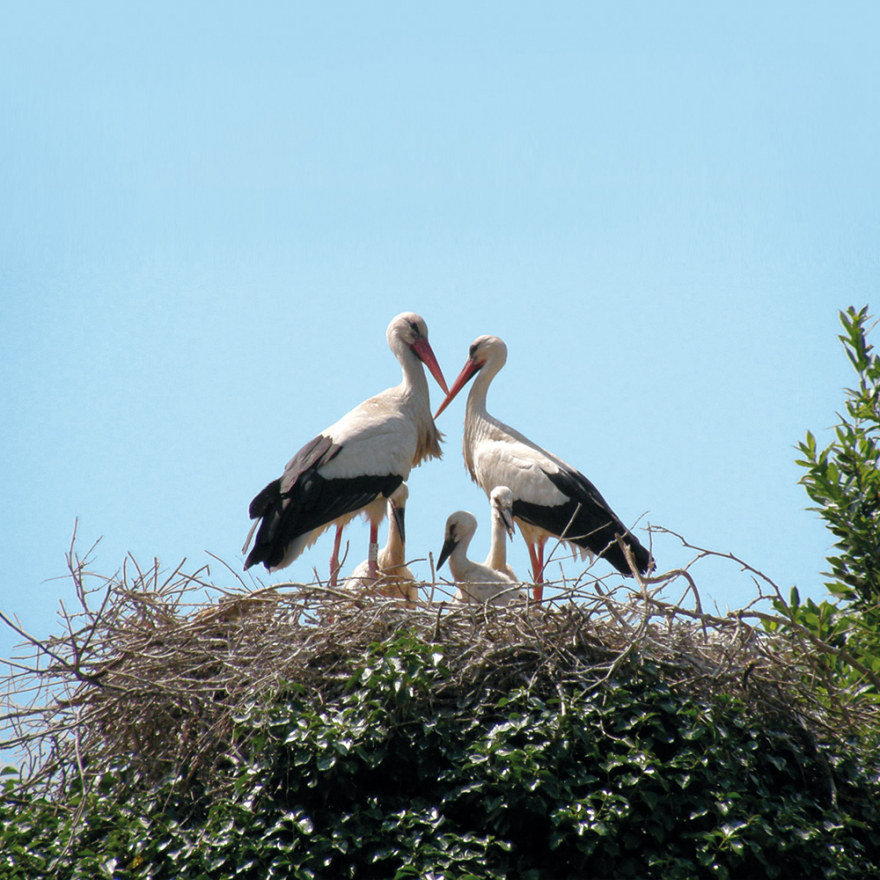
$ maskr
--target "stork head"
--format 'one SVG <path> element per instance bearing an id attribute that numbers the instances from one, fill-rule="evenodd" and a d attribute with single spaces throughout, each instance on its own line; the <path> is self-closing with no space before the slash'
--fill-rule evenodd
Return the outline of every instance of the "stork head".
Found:
<path id="1" fill-rule="evenodd" d="M 435 355 L 428 341 L 428 330 L 424 319 L 416 313 L 404 312 L 394 318 L 388 326 L 386 335 L 389 347 L 400 360 L 403 350 L 410 349 L 416 356 L 429 370 L 443 391 L 448 394 L 447 384 Z"/>
<path id="2" fill-rule="evenodd" d="M 467 361 L 434 416 L 435 420 L 439 416 L 468 382 L 479 372 L 485 369 L 490 379 L 506 364 L 507 354 L 507 348 L 503 340 L 495 336 L 484 335 L 479 337 L 471 344 Z"/>
<path id="3" fill-rule="evenodd" d="M 405 544 L 405 508 L 409 493 L 406 482 L 402 482 L 394 492 L 388 497 L 388 510 L 389 520 L 393 521 L 400 537 L 401 544 Z"/>
<path id="4" fill-rule="evenodd" d="M 438 570 L 450 555 L 460 546 L 465 553 L 477 527 L 477 521 L 474 515 L 467 511 L 457 511 L 448 517 L 445 531 L 444 542 L 437 565 Z"/>
<path id="5" fill-rule="evenodd" d="M 507 486 L 497 486 L 490 494 L 490 502 L 493 512 L 498 518 L 511 538 L 514 536 L 514 523 L 512 510 L 514 498 L 512 491 Z"/>

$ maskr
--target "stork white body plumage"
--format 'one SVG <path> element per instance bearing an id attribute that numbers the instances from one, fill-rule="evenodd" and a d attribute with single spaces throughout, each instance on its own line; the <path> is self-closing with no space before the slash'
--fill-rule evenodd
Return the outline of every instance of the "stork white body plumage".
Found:
<path id="1" fill-rule="evenodd" d="M 408 497 L 408 488 L 406 483 L 402 483 L 389 498 L 387 503 L 389 528 L 386 544 L 378 553 L 376 577 L 370 574 L 369 560 L 364 560 L 350 574 L 343 587 L 345 591 L 360 594 L 367 594 L 404 599 L 409 605 L 418 601 L 419 591 L 414 576 L 406 564 L 404 519 L 406 502 Z"/>
<path id="2" fill-rule="evenodd" d="M 448 558 L 450 571 L 458 587 L 453 600 L 459 602 L 477 602 L 502 606 L 525 601 L 525 594 L 517 588 L 518 581 L 507 564 L 504 543 L 512 526 L 511 519 L 506 521 L 500 504 L 492 504 L 492 545 L 486 562 L 481 563 L 468 559 L 467 552 L 477 528 L 477 520 L 469 511 L 458 511 L 448 516 L 444 538 L 444 544 L 438 559 L 438 570 Z"/>
<path id="3" fill-rule="evenodd" d="M 429 342 L 425 320 L 413 313 L 404 313 L 394 318 L 387 329 L 387 341 L 402 367 L 402 382 L 361 403 L 303 447 L 287 465 L 282 476 L 268 484 L 251 502 L 249 514 L 256 521 L 243 548 L 245 552 L 255 531 L 257 537 L 245 563 L 245 569 L 261 562 L 270 572 L 286 567 L 333 524 L 341 528 L 362 511 L 370 520 L 371 570 L 375 575 L 377 530 L 386 510 L 386 500 L 409 475 L 411 468 L 428 459 L 441 457 L 441 437 L 431 416 L 428 385 L 422 364 L 426 365 L 444 392 L 447 386 Z M 338 539 L 331 562 L 331 578 L 337 570 Z"/>
<path id="4" fill-rule="evenodd" d="M 649 553 L 622 523 L 593 484 L 581 473 L 561 459 L 534 443 L 518 431 L 489 414 L 486 405 L 488 387 L 506 362 L 507 348 L 502 340 L 493 336 L 481 336 L 471 345 L 467 362 L 434 417 L 439 415 L 470 379 L 476 377 L 468 396 L 464 426 L 463 452 L 466 469 L 488 496 L 498 486 L 508 486 L 514 495 L 513 513 L 530 553 L 536 601 L 541 601 L 542 593 L 545 542 L 551 537 L 559 538 L 582 554 L 602 554 L 620 573 L 631 574 L 626 558 L 616 541 L 619 536 L 629 548 L 639 571 L 648 571 L 652 564 Z"/>

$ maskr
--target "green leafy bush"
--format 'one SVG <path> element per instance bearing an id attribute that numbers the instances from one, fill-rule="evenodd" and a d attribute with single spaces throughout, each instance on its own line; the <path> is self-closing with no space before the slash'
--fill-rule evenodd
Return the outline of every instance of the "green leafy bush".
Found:
<path id="1" fill-rule="evenodd" d="M 846 390 L 845 411 L 835 429 L 835 438 L 825 449 L 819 450 L 814 436 L 809 431 L 799 449 L 804 458 L 797 462 L 807 470 L 801 481 L 836 540 L 837 555 L 828 557 L 831 580 L 825 584 L 832 594 L 848 601 L 854 610 L 876 616 L 880 607 L 880 462 L 880 360 L 867 340 L 867 306 L 858 311 L 851 307 L 839 315 L 845 332 L 839 337 L 858 376 L 857 388 Z"/>
<path id="2" fill-rule="evenodd" d="M 796 461 L 806 471 L 800 480 L 835 539 L 835 554 L 828 557 L 827 588 L 833 599 L 817 603 L 811 599 L 802 602 L 798 589 L 792 589 L 789 601 L 776 600 L 776 610 L 826 643 L 841 650 L 841 655 L 826 654 L 827 683 L 819 685 L 826 690 L 839 686 L 863 686 L 865 698 L 876 699 L 880 694 L 865 672 L 880 674 L 880 467 L 880 360 L 868 340 L 870 317 L 865 306 L 858 311 L 852 307 L 839 314 L 844 331 L 839 337 L 858 376 L 857 387 L 846 390 L 845 410 L 834 430 L 834 439 L 822 450 L 810 431 L 798 447 L 802 457 Z"/>
<path id="3" fill-rule="evenodd" d="M 121 765 L 106 771 L 86 797 L 72 784 L 63 805 L 45 798 L 9 797 L 0 808 L 0 877 L 7 878 L 243 878 L 605 878 L 860 878 L 880 875 L 876 830 L 880 825 L 880 765 L 849 746 L 820 744 L 781 706 L 779 712 L 755 711 L 744 699 L 697 695 L 668 687 L 656 665 L 631 660 L 608 682 L 595 675 L 553 686 L 520 688 L 498 698 L 432 706 L 435 689 L 448 680 L 442 646 L 403 630 L 371 648 L 333 700 L 321 699 L 298 686 L 283 687 L 271 704 L 249 705 L 240 712 L 235 733 L 242 747 L 241 760 L 225 766 L 229 795 L 203 800 L 186 795 L 179 778 L 151 788 L 140 788 Z"/>

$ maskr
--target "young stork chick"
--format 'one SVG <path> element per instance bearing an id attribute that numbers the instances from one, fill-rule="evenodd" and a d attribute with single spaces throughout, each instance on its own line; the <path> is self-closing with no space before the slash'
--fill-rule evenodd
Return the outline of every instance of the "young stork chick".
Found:
<path id="1" fill-rule="evenodd" d="M 512 509 L 513 505 L 513 494 L 507 486 L 498 486 L 490 493 L 490 504 L 492 513 L 490 549 L 485 564 L 496 571 L 505 574 L 513 580 L 519 582 L 515 573 L 507 561 L 507 540 L 513 538 L 515 529 Z"/>
<path id="2" fill-rule="evenodd" d="M 514 495 L 513 514 L 528 548 L 532 565 L 535 602 L 541 602 L 544 579 L 544 547 L 549 538 L 556 537 L 580 551 L 601 556 L 624 575 L 631 575 L 630 566 L 617 540 L 626 545 L 639 572 L 646 573 L 655 566 L 650 553 L 626 527 L 591 481 L 578 470 L 489 413 L 487 409 L 487 393 L 493 379 L 507 362 L 507 347 L 499 337 L 481 335 L 470 346 L 467 361 L 435 415 L 439 415 L 470 380 L 474 380 L 467 399 L 464 426 L 463 454 L 467 471 L 488 496 L 496 486 L 510 487 Z"/>
<path id="3" fill-rule="evenodd" d="M 407 312 L 394 317 L 387 329 L 387 342 L 402 367 L 402 383 L 368 399 L 310 441 L 288 463 L 281 477 L 269 483 L 251 502 L 248 513 L 255 522 L 242 549 L 245 553 L 256 530 L 255 542 L 244 564 L 245 570 L 261 562 L 271 573 L 289 565 L 326 530 L 335 524 L 337 530 L 331 562 L 331 584 L 336 582 L 341 529 L 357 515 L 365 511 L 370 523 L 370 573 L 376 576 L 377 532 L 386 510 L 386 500 L 408 476 L 411 468 L 428 459 L 441 457 L 441 437 L 431 416 L 428 385 L 423 366 L 427 366 L 444 392 L 447 386 L 430 344 L 426 323 L 419 315 Z M 334 339 L 327 339 L 328 351 L 334 348 Z"/>
<path id="4" fill-rule="evenodd" d="M 371 576 L 369 568 L 369 560 L 362 561 L 351 573 L 342 588 L 346 591 L 361 594 L 369 594 L 404 599 L 408 605 L 414 605 L 419 596 L 419 590 L 412 572 L 406 564 L 405 545 L 405 507 L 408 496 L 408 488 L 406 483 L 402 483 L 388 499 L 388 513 L 389 529 L 386 545 L 378 552 L 377 563 L 378 570 L 376 576 Z"/>
<path id="5" fill-rule="evenodd" d="M 500 555 L 496 547 L 491 550 L 488 561 L 480 564 L 467 558 L 467 551 L 477 527 L 477 521 L 473 514 L 467 511 L 457 511 L 447 518 L 444 543 L 438 561 L 438 570 L 448 558 L 453 580 L 460 586 L 453 599 L 458 602 L 479 602 L 503 606 L 526 599 L 524 593 L 516 588 L 518 582 L 511 574 L 496 569 L 490 563 L 494 556 L 497 562 Z M 506 526 L 501 519 L 501 511 L 493 505 L 493 534 L 497 534 L 503 547 Z M 496 530 L 495 523 L 496 519 L 499 524 Z"/>

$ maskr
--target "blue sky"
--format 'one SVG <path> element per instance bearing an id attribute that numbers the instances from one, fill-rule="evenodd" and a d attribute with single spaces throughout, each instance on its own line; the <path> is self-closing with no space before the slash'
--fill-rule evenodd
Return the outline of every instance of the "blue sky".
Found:
<path id="1" fill-rule="evenodd" d="M 257 4 L 7 3 L 0 32 L 0 439 L 2 478 L 0 607 L 40 635 L 54 627 L 59 600 L 72 603 L 63 560 L 77 517 L 81 550 L 101 538 L 93 569 L 111 576 L 129 552 L 144 565 L 211 564 L 220 585 L 235 585 L 206 550 L 240 568 L 249 500 L 302 445 L 366 397 L 400 381 L 383 333 L 392 316 L 407 309 L 423 314 L 447 381 L 453 381 L 475 336 L 488 332 L 505 338 L 511 354 L 489 395 L 489 410 L 588 474 L 625 522 L 666 526 L 698 545 L 739 556 L 777 581 L 819 598 L 829 538 L 797 483 L 794 444 L 811 428 L 824 442 L 853 377 L 837 338 L 837 309 L 872 302 L 880 277 L 880 63 L 880 9 L 874 3 L 706 3 Z M 486 500 L 465 474 L 460 455 L 463 398 L 441 416 L 446 456 L 413 472 L 407 524 L 411 558 L 438 554 L 448 513 L 466 507 L 481 520 L 471 555 L 484 557 L 489 535 Z M 753 598 L 754 586 L 735 566 L 705 563 L 695 570 L 704 599 L 738 608 Z M 331 543 L 326 539 L 283 574 L 302 581 L 326 572 Z M 693 554 L 662 537 L 654 548 L 662 570 L 686 563 Z M 365 557 L 366 531 L 351 528 L 350 566 Z M 511 547 L 511 563 L 525 578 L 528 558 L 519 535 Z"/>

